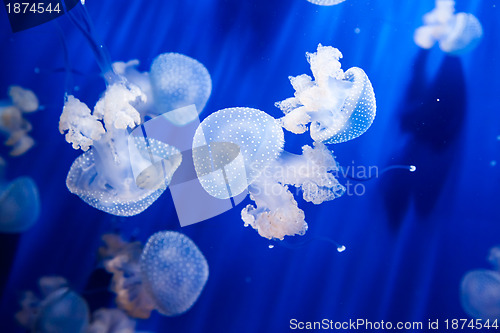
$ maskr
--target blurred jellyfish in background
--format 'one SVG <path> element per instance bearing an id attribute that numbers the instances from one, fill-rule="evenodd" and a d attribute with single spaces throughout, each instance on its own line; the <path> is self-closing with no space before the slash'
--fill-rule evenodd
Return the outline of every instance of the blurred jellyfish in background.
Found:
<path id="1" fill-rule="evenodd" d="M 114 215 L 123 216 L 132 216 L 140 213 L 150 206 L 164 191 L 181 160 L 180 152 L 175 148 L 154 139 L 136 138 L 136 149 L 129 149 L 128 140 L 128 130 L 140 124 L 141 118 L 134 105 L 147 99 L 139 87 L 124 81 L 108 85 L 104 94 L 95 105 L 93 113 L 87 106 L 72 95 L 67 96 L 58 128 L 75 150 L 81 148 L 85 152 L 76 159 L 69 171 L 66 182 L 68 189 L 93 207 Z M 135 178 L 132 169 L 149 170 L 147 174 Z M 152 157 L 163 162 L 160 168 L 148 168 L 152 163 Z"/>
<path id="2" fill-rule="evenodd" d="M 355 67 L 351 68 L 344 72 L 339 61 L 342 55 L 339 50 L 330 46 L 323 46 L 319 44 L 316 53 L 305 53 L 315 80 L 308 75 L 304 74 L 294 77 L 288 77 L 295 91 L 294 97 L 276 103 L 276 106 L 284 112 L 285 116 L 280 119 L 283 127 L 294 134 L 301 134 L 308 130 L 308 123 L 311 138 L 315 141 L 330 144 L 345 142 L 353 139 L 361 135 L 371 126 L 376 114 L 376 103 L 373 88 L 366 74 L 362 69 Z"/>
<path id="3" fill-rule="evenodd" d="M 0 232 L 7 233 L 14 233 L 23 232 L 29 229 L 38 219 L 40 212 L 40 202 L 38 189 L 34 181 L 29 177 L 22 176 L 17 178 L 10 182 L 5 180 L 4 173 L 6 163 L 0 156 Z"/>
<path id="4" fill-rule="evenodd" d="M 309 2 L 317 5 L 326 6 L 330 6 L 338 4 L 343 2 L 346 0 L 306 0 Z"/>
<path id="5" fill-rule="evenodd" d="M 86 332 L 89 333 L 134 333 L 135 331 L 136 322 L 132 319 L 127 316 L 122 310 L 114 308 L 110 309 L 106 308 L 101 309 L 97 310 L 92 314 L 92 320 Z"/>
<path id="6" fill-rule="evenodd" d="M 486 320 L 500 320 L 500 246 L 492 247 L 488 260 L 494 266 L 494 270 L 489 270 L 483 269 L 470 271 L 463 277 L 461 285 L 461 303 L 464 310 L 468 315 L 474 318 Z"/>
<path id="7" fill-rule="evenodd" d="M 39 109 L 39 103 L 35 94 L 30 90 L 24 89 L 18 86 L 10 86 L 8 89 L 8 93 L 10 97 L 10 101 L 0 101 L 0 131 L 7 139 L 4 144 L 13 147 L 9 154 L 12 156 L 19 156 L 23 154 L 27 151 L 34 145 L 35 141 L 27 134 L 32 128 L 31 124 L 24 118 L 24 114 L 34 112 Z"/>
<path id="8" fill-rule="evenodd" d="M 156 310 L 165 316 L 174 316 L 182 314 L 191 308 L 198 298 L 205 285 L 208 278 L 208 265 L 203 255 L 194 243 L 186 236 L 177 232 L 168 231 L 157 233 L 151 236 L 144 248 L 138 242 L 126 243 L 117 235 L 108 234 L 103 236 L 105 246 L 100 249 L 106 270 L 113 274 L 111 290 L 117 294 L 116 301 L 119 307 L 132 317 L 139 318 L 149 318 L 152 310 Z"/>
<path id="9" fill-rule="evenodd" d="M 204 108 L 211 94 L 212 84 L 210 75 L 207 69 L 198 61 L 185 55 L 176 53 L 165 53 L 156 57 L 151 66 L 150 72 L 140 73 L 135 67 L 139 64 L 139 60 L 133 60 L 126 63 L 120 62 L 113 63 L 113 67 L 116 73 L 122 75 L 130 82 L 140 87 L 147 97 L 147 104 L 139 105 L 138 109 L 142 116 L 148 116 L 153 117 L 161 115 L 177 126 L 183 126 L 195 120 Z M 197 112 L 185 113 L 189 109 L 177 110 L 194 104 Z"/>
<path id="10" fill-rule="evenodd" d="M 84 299 L 75 292 L 70 289 L 66 280 L 61 277 L 42 277 L 39 281 L 41 298 L 37 297 L 34 292 L 25 292 L 20 302 L 22 308 L 16 315 L 16 321 L 21 325 L 32 332 L 47 333 L 64 333 L 68 332 L 77 333 L 85 333 L 88 327 L 89 313 L 88 307 Z"/>
<path id="11" fill-rule="evenodd" d="M 460 54 L 471 50 L 477 45 L 481 38 L 483 33 L 481 24 L 475 16 L 469 13 L 455 13 L 455 0 L 436 0 L 436 7 L 430 12 L 424 15 L 423 19 L 424 25 L 418 28 L 414 34 L 414 41 L 420 48 L 428 49 L 432 48 L 437 41 L 441 50 L 447 53 L 454 54 Z"/>
<path id="12" fill-rule="evenodd" d="M 313 147 L 304 146 L 302 156 L 283 151 L 284 139 L 283 131 L 278 121 L 263 111 L 249 108 L 228 108 L 213 113 L 200 124 L 193 139 L 193 160 L 200 182 L 206 191 L 213 196 L 221 199 L 233 197 L 248 189 L 251 199 L 256 202 L 257 207 L 249 205 L 242 210 L 242 218 L 246 226 L 251 225 L 262 236 L 269 239 L 282 239 L 286 236 L 303 235 L 307 229 L 304 212 L 299 208 L 292 194 L 288 189 L 288 184 L 302 189 L 304 200 L 318 204 L 342 196 L 345 190 L 332 173 L 338 169 L 331 152 L 322 143 L 315 143 Z M 233 158 L 234 152 L 222 143 L 232 143 L 238 147 L 237 158 Z"/>

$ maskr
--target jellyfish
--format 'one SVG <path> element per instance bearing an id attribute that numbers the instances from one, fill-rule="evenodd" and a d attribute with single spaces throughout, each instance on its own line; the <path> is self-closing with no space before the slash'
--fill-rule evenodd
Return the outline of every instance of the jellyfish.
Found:
<path id="1" fill-rule="evenodd" d="M 127 316 L 122 310 L 114 308 L 110 309 L 106 308 L 103 308 L 96 311 L 92 314 L 92 320 L 90 324 L 86 333 L 135 333 L 135 328 L 136 322 L 132 319 Z"/>
<path id="2" fill-rule="evenodd" d="M 149 207 L 165 190 L 174 172 L 181 162 L 180 152 L 174 147 L 151 138 L 135 137 L 136 149 L 130 149 L 128 142 L 129 130 L 140 124 L 140 114 L 133 105 L 146 100 L 140 88 L 135 85 L 123 81 L 110 84 L 91 112 L 87 105 L 72 95 L 67 96 L 59 124 L 60 133 L 65 135 L 66 141 L 72 144 L 74 149 L 81 149 L 85 152 L 75 160 L 70 169 L 66 181 L 68 189 L 90 205 L 105 212 L 120 216 L 132 216 L 140 213 Z M 156 174 L 144 175 L 149 179 L 146 186 L 133 174 L 132 169 L 149 170 Z M 153 159 L 162 161 L 162 168 L 149 168 Z"/>
<path id="3" fill-rule="evenodd" d="M 42 277 L 39 281 L 40 293 L 41 299 L 34 292 L 25 292 L 20 302 L 22 309 L 14 315 L 19 324 L 32 332 L 49 333 L 63 333 L 67 332 L 82 333 L 86 333 L 88 325 L 89 315 L 88 307 L 84 299 L 77 293 L 69 288 L 66 280 L 61 277 Z"/>
<path id="4" fill-rule="evenodd" d="M 102 237 L 106 245 L 99 250 L 104 260 L 104 268 L 113 275 L 111 290 L 117 294 L 116 301 L 119 307 L 132 317 L 137 318 L 148 318 L 154 309 L 166 316 L 177 316 L 189 310 L 200 296 L 208 278 L 208 265 L 203 255 L 196 245 L 186 236 L 180 233 L 171 231 L 166 231 L 153 234 L 144 247 L 138 242 L 126 243 L 117 235 L 107 234 Z"/>
<path id="5" fill-rule="evenodd" d="M 130 82 L 140 87 L 147 97 L 147 103 L 139 106 L 138 110 L 142 116 L 154 117 L 161 115 L 177 126 L 183 126 L 193 121 L 202 112 L 211 93 L 212 85 L 210 74 L 203 64 L 195 59 L 179 53 L 164 53 L 156 57 L 151 66 L 150 72 L 141 73 L 135 68 L 139 63 L 138 59 L 127 62 L 113 62 L 113 68 L 116 73 L 124 76 Z M 196 112 L 192 112 L 193 109 L 182 109 L 193 104 Z"/>
<path id="6" fill-rule="evenodd" d="M 330 6 L 338 4 L 343 2 L 346 0 L 306 0 L 309 2 L 317 5 L 326 6 Z"/>
<path id="7" fill-rule="evenodd" d="M 490 251 L 489 259 L 490 263 L 494 266 L 494 270 L 481 269 L 470 271 L 463 277 L 461 284 L 461 303 L 464 310 L 468 315 L 474 318 L 486 320 L 500 320 L 500 314 L 500 247 L 493 247 Z"/>
<path id="8" fill-rule="evenodd" d="M 476 47 L 483 34 L 482 27 L 478 19 L 473 15 L 469 13 L 455 13 L 455 0 L 436 0 L 436 7 L 430 12 L 424 15 L 423 19 L 424 25 L 415 30 L 414 37 L 415 42 L 420 48 L 429 49 L 437 42 L 441 50 L 450 54 L 461 54 L 471 50 Z"/>
<path id="9" fill-rule="evenodd" d="M 30 90 L 25 89 L 19 86 L 10 86 L 8 89 L 8 93 L 10 97 L 10 101 L 0 101 L 0 133 L 7 137 L 5 144 L 12 147 L 11 151 L 8 153 L 12 156 L 20 156 L 33 147 L 35 140 L 27 134 L 31 131 L 32 127 L 31 123 L 24 118 L 24 114 L 35 112 L 39 109 L 39 104 L 36 95 Z"/>
<path id="10" fill-rule="evenodd" d="M 276 106 L 284 112 L 285 116 L 280 119 L 282 126 L 287 130 L 295 134 L 305 133 L 309 129 L 311 138 L 315 141 L 330 144 L 345 142 L 353 139 L 363 134 L 372 125 L 376 112 L 376 103 L 373 88 L 365 72 L 361 68 L 353 67 L 344 72 L 339 61 L 342 55 L 339 50 L 330 46 L 323 46 L 319 44 L 315 53 L 305 53 L 315 80 L 305 74 L 289 78 L 295 92 L 294 96 L 276 103 Z"/>
<path id="11" fill-rule="evenodd" d="M 337 181 L 334 175 L 338 168 L 331 151 L 322 143 L 316 142 L 312 146 L 303 146 L 301 155 L 293 154 L 283 150 L 284 140 L 283 131 L 278 121 L 261 110 L 248 108 L 228 108 L 213 113 L 202 122 L 196 131 L 193 141 L 193 160 L 198 178 L 204 189 L 212 196 L 223 199 L 236 196 L 246 190 L 250 193 L 250 198 L 256 203 L 256 207 L 249 205 L 243 209 L 241 215 L 246 226 L 252 226 L 262 236 L 269 239 L 282 239 L 286 236 L 303 235 L 308 228 L 304 213 L 300 208 L 288 188 L 294 186 L 302 190 L 304 200 L 317 204 L 340 197 L 346 189 Z M 237 152 L 233 151 L 236 144 Z"/>

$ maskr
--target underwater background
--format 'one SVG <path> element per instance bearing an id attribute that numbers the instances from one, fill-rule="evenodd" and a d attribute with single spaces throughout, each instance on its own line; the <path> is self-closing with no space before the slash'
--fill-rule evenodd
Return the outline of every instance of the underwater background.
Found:
<path id="1" fill-rule="evenodd" d="M 310 227 L 305 236 L 295 236 L 282 242 L 263 239 L 252 228 L 244 228 L 240 210 L 251 202 L 248 198 L 231 210 L 209 220 L 181 228 L 168 189 L 149 209 L 134 217 L 118 217 L 96 210 L 68 191 L 65 182 L 68 169 L 80 152 L 74 151 L 57 129 L 64 101 L 66 80 L 62 29 L 79 99 L 92 106 L 106 87 L 92 52 L 83 36 L 64 16 L 29 30 L 12 34 L 5 10 L 0 10 L 0 94 L 3 99 L 9 85 L 17 84 L 34 91 L 45 108 L 29 116 L 36 146 L 21 157 L 7 159 L 6 178 L 11 179 L 24 175 L 32 177 L 40 190 L 41 214 L 34 227 L 21 234 L 0 234 L 1 272 L 0 332 L 25 332 L 14 320 L 22 290 L 35 290 L 39 277 L 60 274 L 87 300 L 92 311 L 104 306 L 114 307 L 113 294 L 108 291 L 110 276 L 99 266 L 97 253 L 103 233 L 118 232 L 125 238 L 146 242 L 149 236 L 160 230 L 177 230 L 191 237 L 209 263 L 210 275 L 200 298 L 185 315 L 167 318 L 155 312 L 149 320 L 138 320 L 137 330 L 159 332 L 289 332 L 291 319 L 306 321 L 364 319 L 374 321 L 421 321 L 426 329 L 427 320 L 468 318 L 460 304 L 460 281 L 467 271 L 488 267 L 488 249 L 500 243 L 500 166 L 496 163 L 500 155 L 500 78 L 499 7 L 494 0 L 456 0 L 456 10 L 472 13 L 482 22 L 484 36 L 477 48 L 461 56 L 448 56 L 437 47 L 424 51 L 414 44 L 413 31 L 422 24 L 422 16 L 434 7 L 433 0 L 405 1 L 395 0 L 373 1 L 349 0 L 332 7 L 316 6 L 304 0 L 270 1 L 200 0 L 86 1 L 98 38 L 107 48 L 113 61 L 140 60 L 139 70 L 146 71 L 159 53 L 178 52 L 199 60 L 209 70 L 213 84 L 212 93 L 200 119 L 222 108 L 243 106 L 260 109 L 277 118 L 282 112 L 273 105 L 294 93 L 287 76 L 311 73 L 304 52 L 315 52 L 318 43 L 334 46 L 343 53 L 342 68 L 361 67 L 371 80 L 377 101 L 377 116 L 369 131 L 353 141 L 329 146 L 342 166 L 366 166 L 415 165 L 417 171 L 393 170 L 363 183 L 363 195 L 347 195 L 317 206 L 296 197 Z M 286 149 L 296 153 L 311 140 L 308 136 L 286 133 Z M 346 246 L 346 250 L 339 254 L 335 242 Z M 0 155 L 7 156 L 8 148 L 0 147 Z"/>

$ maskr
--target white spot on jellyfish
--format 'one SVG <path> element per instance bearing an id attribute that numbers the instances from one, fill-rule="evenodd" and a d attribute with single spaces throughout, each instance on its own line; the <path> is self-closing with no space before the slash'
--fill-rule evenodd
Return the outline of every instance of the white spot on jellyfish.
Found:
<path id="1" fill-rule="evenodd" d="M 338 4 L 343 2 L 346 0 L 306 0 L 309 2 L 317 5 L 326 6 L 330 6 Z"/>
<path id="2" fill-rule="evenodd" d="M 198 127 L 193 139 L 193 160 L 198 179 L 205 190 L 214 197 L 221 199 L 226 199 L 237 195 L 241 193 L 260 176 L 266 166 L 276 159 L 283 149 L 284 141 L 284 134 L 280 125 L 274 118 L 262 111 L 250 108 L 228 108 L 216 112 L 207 117 Z"/>
<path id="3" fill-rule="evenodd" d="M 469 13 L 460 12 L 455 14 L 455 0 L 436 0 L 435 8 L 423 16 L 424 25 L 415 30 L 414 37 L 415 42 L 420 48 L 429 49 L 437 42 L 442 51 L 452 54 L 460 54 L 468 51 L 472 49 L 477 45 L 481 38 L 483 33 L 481 24 L 475 16 Z"/>
<path id="4" fill-rule="evenodd" d="M 316 53 L 306 53 L 307 59 L 309 63 L 315 80 L 305 74 L 295 77 L 289 77 L 295 92 L 294 96 L 276 104 L 286 115 L 280 119 L 284 128 L 296 134 L 305 133 L 310 122 L 310 135 L 313 140 L 329 144 L 345 142 L 353 139 L 361 135 L 371 126 L 376 114 L 376 103 L 373 88 L 366 74 L 362 69 L 354 67 L 344 72 L 339 61 L 342 55 L 339 50 L 330 46 L 323 46 L 319 44 Z"/>
<path id="5" fill-rule="evenodd" d="M 500 319 L 500 274 L 499 270 L 500 256 L 500 247 L 493 247 L 490 251 L 489 260 L 496 269 L 492 270 L 481 269 L 468 272 L 463 278 L 461 284 L 461 303 L 465 312 L 472 317 L 485 320 L 489 319 L 493 320 Z"/>
<path id="6" fill-rule="evenodd" d="M 184 55 L 176 53 L 166 53 L 158 56 L 152 63 L 150 75 L 156 114 L 161 114 L 194 104 L 198 113 L 202 112 L 211 93 L 212 85 L 211 79 L 208 71 L 201 63 L 194 59 Z M 173 123 L 179 126 L 185 125 L 198 117 L 198 114 L 171 114 L 167 113 L 163 115 Z"/>
<path id="7" fill-rule="evenodd" d="M 347 248 L 343 245 L 342 245 L 338 247 L 337 246 L 337 251 L 340 253 L 344 252 L 346 249 Z"/>
<path id="8" fill-rule="evenodd" d="M 417 168 L 415 167 L 417 166 L 411 165 L 410 164 L 409 171 L 411 172 L 415 172 Z"/>
<path id="9" fill-rule="evenodd" d="M 86 333 L 87 331 L 89 313 L 87 304 L 84 299 L 75 292 L 68 288 L 66 279 L 59 277 L 42 277 L 39 282 L 42 299 L 40 299 L 32 292 L 25 292 L 20 302 L 22 308 L 15 316 L 20 325 L 34 332 L 48 333 L 57 332 L 63 332 Z"/>
<path id="10" fill-rule="evenodd" d="M 359 29 L 358 27 L 354 29 L 354 33 L 357 34 L 359 34 L 361 30 L 360 31 L 360 27 Z"/>
<path id="11" fill-rule="evenodd" d="M 171 231 L 164 231 L 152 235 L 143 249 L 139 242 L 125 243 L 119 236 L 110 234 L 102 236 L 106 245 L 100 249 L 100 253 L 104 260 L 104 266 L 113 276 L 112 290 L 117 294 L 116 301 L 119 307 L 126 311 L 128 315 L 138 318 L 149 318 L 151 311 L 155 309 L 165 316 L 175 316 L 186 312 L 195 303 L 202 291 L 208 278 L 208 263 L 199 249 L 188 237 L 180 233 Z"/>

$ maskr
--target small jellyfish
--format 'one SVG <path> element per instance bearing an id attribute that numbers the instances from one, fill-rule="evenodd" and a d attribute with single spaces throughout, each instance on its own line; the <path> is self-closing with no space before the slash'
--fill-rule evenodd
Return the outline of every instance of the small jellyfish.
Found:
<path id="1" fill-rule="evenodd" d="M 130 149 L 128 142 L 128 128 L 133 128 L 141 123 L 141 116 L 134 106 L 146 100 L 145 96 L 138 86 L 124 82 L 117 82 L 108 86 L 104 94 L 95 105 L 93 112 L 82 102 L 71 95 L 67 97 L 59 123 L 59 130 L 75 150 L 81 148 L 85 152 L 75 160 L 69 171 L 66 182 L 68 189 L 91 206 L 111 214 L 121 216 L 132 216 L 140 213 L 150 206 L 165 190 L 173 174 L 181 162 L 180 152 L 175 148 L 151 138 L 136 138 L 135 143 L 137 149 Z M 160 176 L 149 178 L 155 180 L 153 185 L 150 180 L 145 187 L 134 177 L 132 169 L 146 170 L 152 163 L 153 159 L 167 161 L 169 167 L 162 170 Z"/>
<path id="2" fill-rule="evenodd" d="M 301 134 L 308 130 L 308 123 L 311 138 L 315 141 L 330 144 L 345 142 L 353 139 L 363 134 L 371 125 L 376 115 L 376 105 L 374 92 L 370 81 L 362 69 L 353 67 L 344 72 L 339 61 L 342 55 L 339 50 L 330 46 L 323 46 L 319 44 L 316 53 L 306 53 L 307 59 L 310 65 L 314 80 L 308 75 L 304 74 L 294 77 L 288 77 L 295 91 L 295 96 L 276 103 L 276 106 L 284 112 L 285 116 L 280 119 L 283 127 L 294 134 Z"/>
<path id="3" fill-rule="evenodd" d="M 194 243 L 186 236 L 180 233 L 167 231 L 152 235 L 143 249 L 139 242 L 126 243 L 116 235 L 103 235 L 105 246 L 99 250 L 103 257 L 106 270 L 113 274 L 112 289 L 117 295 L 116 301 L 119 307 L 129 315 L 136 318 L 149 318 L 151 311 L 155 309 L 164 315 L 169 316 L 179 315 L 189 310 L 198 298 L 206 283 L 208 276 L 208 265 L 203 255 Z"/>
<path id="4" fill-rule="evenodd" d="M 317 5 L 326 6 L 330 6 L 338 4 L 343 2 L 346 0 L 306 0 L 309 2 Z"/>
<path id="5" fill-rule="evenodd" d="M 24 118 L 24 114 L 33 112 L 38 110 L 39 106 L 38 100 L 36 96 L 32 91 L 24 89 L 18 86 L 10 86 L 8 90 L 10 101 L 0 101 L 0 133 L 7 137 L 6 145 L 13 147 L 9 154 L 12 156 L 18 156 L 23 154 L 31 148 L 32 148 L 35 142 L 27 133 L 32 129 L 31 123 Z"/>
<path id="6" fill-rule="evenodd" d="M 85 301 L 80 295 L 69 288 L 66 280 L 61 277 L 42 277 L 39 282 L 39 285 L 42 298 L 38 298 L 33 292 L 25 292 L 20 302 L 22 309 L 15 316 L 19 324 L 32 332 L 43 333 L 64 333 L 68 332 L 77 333 L 86 333 L 88 325 L 89 315 L 88 307 Z"/>
<path id="7" fill-rule="evenodd" d="M 436 7 L 430 12 L 424 15 L 423 19 L 424 25 L 415 30 L 414 37 L 415 43 L 420 47 L 426 49 L 431 49 L 437 41 L 442 51 L 451 54 L 462 54 L 476 47 L 480 40 L 483 34 L 482 27 L 478 19 L 473 15 L 469 13 L 455 13 L 455 0 L 436 0 Z"/>
<path id="8" fill-rule="evenodd" d="M 269 239 L 276 238 L 282 240 L 284 236 L 303 235 L 307 229 L 304 213 L 298 206 L 287 186 L 294 186 L 302 190 L 304 200 L 318 204 L 328 200 L 332 200 L 342 195 L 345 189 L 333 175 L 338 169 L 332 154 L 323 144 L 316 142 L 313 147 L 304 146 L 302 156 L 283 151 L 284 139 L 283 131 L 276 119 L 257 109 L 245 108 L 231 108 L 218 111 L 206 118 L 197 129 L 193 142 L 193 159 L 198 178 L 204 189 L 212 196 L 223 199 L 236 196 L 246 190 L 250 193 L 250 198 L 256 203 L 256 207 L 249 205 L 242 210 L 242 218 L 246 226 L 252 226 L 262 236 Z"/>
<path id="9" fill-rule="evenodd" d="M 122 310 L 114 308 L 112 309 L 103 308 L 96 311 L 92 314 L 92 320 L 90 324 L 86 333 L 134 333 L 135 331 L 136 322 L 132 319 L 127 316 Z"/>
<path id="10" fill-rule="evenodd" d="M 490 251 L 489 260 L 496 269 L 492 270 L 481 269 L 468 272 L 463 278 L 461 284 L 461 303 L 464 310 L 468 315 L 474 318 L 486 320 L 500 320 L 500 273 L 498 265 L 500 261 L 500 247 L 493 247 Z"/>
<path id="11" fill-rule="evenodd" d="M 150 76 L 155 106 L 154 115 L 162 114 L 174 124 L 178 126 L 182 126 L 196 119 L 199 113 L 203 110 L 208 99 L 211 93 L 212 85 L 211 78 L 208 71 L 201 63 L 194 59 L 184 55 L 176 53 L 166 53 L 158 56 L 153 62 L 151 67 Z M 192 104 L 195 104 L 198 114 L 190 114 L 173 111 Z"/>

